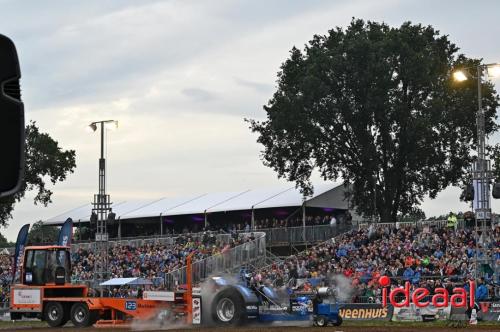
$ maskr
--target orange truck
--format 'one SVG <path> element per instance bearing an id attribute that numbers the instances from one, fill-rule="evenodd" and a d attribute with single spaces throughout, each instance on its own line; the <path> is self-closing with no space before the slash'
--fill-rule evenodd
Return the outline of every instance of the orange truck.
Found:
<path id="1" fill-rule="evenodd" d="M 54 327 L 64 326 L 70 319 L 75 327 L 99 326 L 113 326 L 130 324 L 132 320 L 149 320 L 167 315 L 171 319 L 176 319 L 188 324 L 199 324 L 201 320 L 201 298 L 193 297 L 191 277 L 191 256 L 187 261 L 187 273 L 188 277 L 186 290 L 173 292 L 144 292 L 142 298 L 91 297 L 87 285 L 70 284 L 71 272 L 70 248 L 65 246 L 31 246 L 25 248 L 19 284 L 12 285 L 10 307 L 11 319 L 16 320 L 26 317 L 39 318 L 47 322 L 49 326 Z"/>

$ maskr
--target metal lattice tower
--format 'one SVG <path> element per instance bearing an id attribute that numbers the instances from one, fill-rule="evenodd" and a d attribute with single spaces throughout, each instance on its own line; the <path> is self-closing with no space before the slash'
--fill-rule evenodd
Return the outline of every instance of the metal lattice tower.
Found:
<path id="1" fill-rule="evenodd" d="M 100 125 L 101 145 L 99 164 L 99 185 L 98 194 L 94 195 L 92 214 L 96 216 L 95 220 L 96 228 L 94 247 L 94 275 L 93 277 L 94 285 L 97 285 L 106 280 L 109 279 L 108 260 L 108 242 L 107 223 L 108 215 L 111 211 L 111 203 L 109 195 L 106 194 L 106 161 L 104 157 L 104 137 L 105 123 L 114 122 L 113 120 L 107 120 L 92 123 L 91 127 L 95 132 L 98 123 Z"/>

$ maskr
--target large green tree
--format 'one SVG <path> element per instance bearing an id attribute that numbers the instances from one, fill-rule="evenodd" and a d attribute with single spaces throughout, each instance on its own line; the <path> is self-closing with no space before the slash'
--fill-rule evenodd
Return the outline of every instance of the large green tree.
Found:
<path id="1" fill-rule="evenodd" d="M 315 35 L 302 51 L 294 47 L 278 73 L 277 90 L 264 109 L 268 117 L 265 121 L 249 120 L 252 131 L 259 134 L 258 140 L 264 147 L 262 155 L 264 164 L 274 169 L 280 176 L 296 182 L 308 195 L 311 191 L 310 176 L 315 168 L 325 180 L 343 179 L 351 185 L 351 201 L 364 216 L 376 214 L 384 221 L 396 221 L 398 216 L 410 214 L 428 194 L 432 199 L 447 186 L 461 184 L 472 159 L 471 151 L 476 141 L 477 84 L 474 79 L 459 83 L 453 82 L 451 73 L 456 68 L 476 67 L 481 61 L 458 54 L 458 47 L 432 27 L 407 22 L 397 29 L 381 23 L 353 19 L 346 29 L 334 28 L 326 35 Z M 483 83 L 483 105 L 486 115 L 486 130 L 489 135 L 497 129 L 494 120 L 499 100 L 492 84 Z"/>
<path id="2" fill-rule="evenodd" d="M 68 174 L 73 173 L 75 166 L 75 150 L 63 150 L 56 141 L 47 134 L 40 132 L 35 122 L 30 122 L 26 127 L 25 171 L 24 181 L 19 192 L 14 195 L 8 197 L 0 198 L 0 225 L 5 226 L 12 215 L 15 204 L 25 197 L 26 192 L 33 191 L 37 194 L 34 199 L 34 204 L 42 204 L 46 207 L 51 201 L 52 191 L 46 187 L 46 182 L 49 181 L 53 184 L 65 180 Z"/>

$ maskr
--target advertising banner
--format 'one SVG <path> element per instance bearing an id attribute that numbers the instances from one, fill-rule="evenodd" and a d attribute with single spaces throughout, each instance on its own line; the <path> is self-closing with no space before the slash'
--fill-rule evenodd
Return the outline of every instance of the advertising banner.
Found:
<path id="1" fill-rule="evenodd" d="M 13 294 L 13 304 L 17 305 L 24 304 L 30 304 L 37 305 L 41 304 L 41 290 L 39 289 L 14 289 Z"/>
<path id="2" fill-rule="evenodd" d="M 13 263 L 12 274 L 12 282 L 14 283 L 18 278 L 18 267 L 20 267 L 24 252 L 24 248 L 26 244 L 28 236 L 28 233 L 30 225 L 29 224 L 25 224 L 19 231 L 15 247 L 15 251 Z"/>
<path id="3" fill-rule="evenodd" d="M 384 307 L 380 304 L 364 304 L 350 303 L 341 305 L 339 312 L 341 316 L 344 320 L 390 320 L 393 314 L 393 307 L 391 306 Z"/>
<path id="4" fill-rule="evenodd" d="M 495 321 L 500 322 L 500 302 L 480 302 L 479 305 L 480 309 L 478 313 L 478 319 L 480 320 L 491 321 Z"/>
<path id="5" fill-rule="evenodd" d="M 144 291 L 143 294 L 143 299 L 161 301 L 174 302 L 175 298 L 175 294 L 174 292 L 162 291 Z"/>
<path id="6" fill-rule="evenodd" d="M 408 307 L 398 308 L 394 308 L 392 319 L 392 321 L 422 321 L 441 320 L 445 320 L 449 319 L 451 310 L 451 306 L 437 308 L 434 306 L 432 304 L 421 308 L 412 303 Z"/>
<path id="7" fill-rule="evenodd" d="M 63 225 L 60 230 L 58 240 L 58 245 L 61 246 L 69 246 L 71 245 L 72 235 L 73 222 L 71 218 L 68 218 Z"/>

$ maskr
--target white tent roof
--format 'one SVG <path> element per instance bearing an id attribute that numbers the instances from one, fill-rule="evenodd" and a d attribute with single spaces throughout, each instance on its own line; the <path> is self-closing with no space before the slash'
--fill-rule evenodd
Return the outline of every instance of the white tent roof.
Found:
<path id="1" fill-rule="evenodd" d="M 143 278 L 139 278 L 135 277 L 137 278 L 113 278 L 100 284 L 102 286 L 113 286 L 132 285 L 152 285 L 152 281 Z"/>
<path id="2" fill-rule="evenodd" d="M 273 188 L 201 194 L 180 198 L 163 198 L 156 200 L 137 200 L 121 202 L 112 205 L 113 210 L 116 214 L 116 219 L 125 219 L 148 218 L 163 216 L 198 214 L 213 212 L 233 211 L 281 207 L 301 206 L 303 202 L 303 195 L 293 186 Z M 306 205 L 310 206 L 336 208 L 343 209 L 347 207 L 343 197 L 343 189 L 340 183 L 324 183 L 314 186 L 314 195 L 306 199 Z M 92 206 L 87 204 L 44 221 L 44 224 L 60 224 L 70 217 L 76 222 L 89 220 Z"/>
<path id="3" fill-rule="evenodd" d="M 165 215 L 166 211 L 180 206 L 186 204 L 203 196 L 207 194 L 198 195 L 189 197 L 183 197 L 163 198 L 141 207 L 132 211 L 120 215 L 120 219 L 142 218 L 150 216 L 156 216 Z"/>

